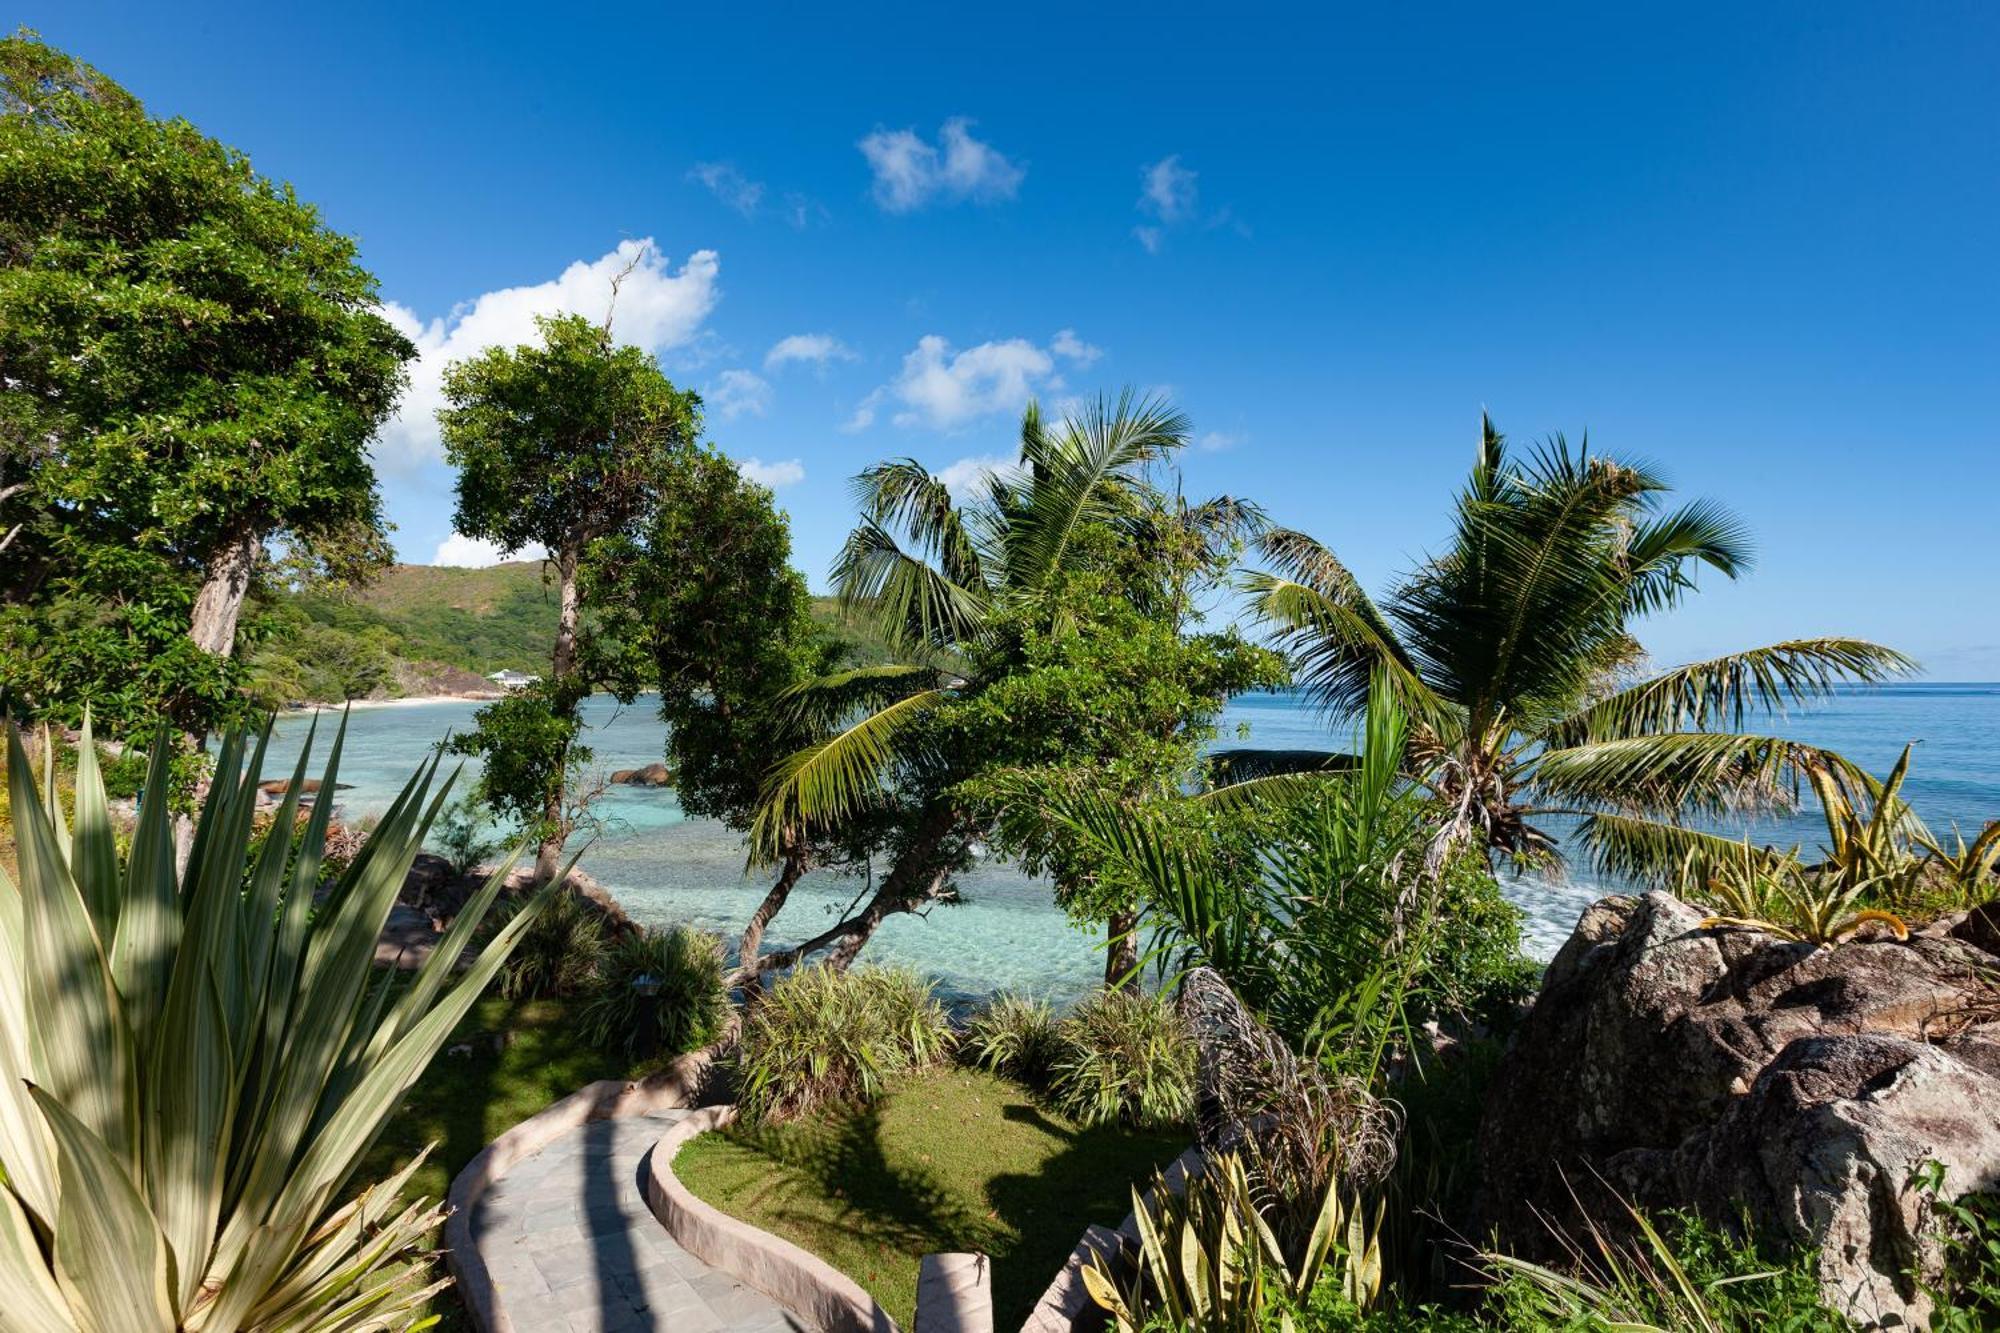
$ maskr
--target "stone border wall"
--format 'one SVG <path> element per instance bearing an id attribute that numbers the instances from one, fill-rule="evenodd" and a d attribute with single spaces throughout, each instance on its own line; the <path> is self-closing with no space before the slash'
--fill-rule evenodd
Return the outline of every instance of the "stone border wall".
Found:
<path id="1" fill-rule="evenodd" d="M 481 1197 L 517 1163 L 572 1130 L 590 1121 L 625 1118 L 685 1107 L 698 1099 L 713 1060 L 713 1048 L 680 1056 L 667 1069 L 638 1083 L 600 1079 L 505 1131 L 477 1154 L 452 1182 L 448 1198 L 450 1213 L 445 1226 L 447 1263 L 473 1324 L 486 1333 L 541 1333 L 532 1329 L 519 1329 L 498 1302 L 496 1290 L 471 1232 L 471 1212 Z"/>
<path id="2" fill-rule="evenodd" d="M 800 1247 L 729 1216 L 695 1197 L 677 1178 L 671 1166 L 681 1147 L 698 1135 L 733 1124 L 738 1114 L 734 1106 L 715 1106 L 696 1111 L 672 1127 L 653 1149 L 645 1192 L 650 1209 L 684 1250 L 781 1304 L 828 1333 L 898 1333 L 897 1325 L 874 1299 L 852 1279 Z"/>

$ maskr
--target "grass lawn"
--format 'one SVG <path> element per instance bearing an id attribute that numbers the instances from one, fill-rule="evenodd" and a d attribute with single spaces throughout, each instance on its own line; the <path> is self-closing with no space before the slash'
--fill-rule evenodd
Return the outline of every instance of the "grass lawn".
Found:
<path id="1" fill-rule="evenodd" d="M 438 1144 L 409 1187 L 409 1196 L 443 1200 L 453 1178 L 488 1142 L 521 1121 L 597 1079 L 636 1077 L 650 1071 L 650 1064 L 630 1065 L 621 1056 L 597 1049 L 579 1038 L 572 1002 L 557 1000 L 509 1001 L 494 992 L 480 1001 L 410 1092 L 355 1175 L 353 1190 L 391 1175 L 431 1142 Z M 431 1304 L 443 1330 L 470 1330 L 454 1289 L 448 1289 Z M 470 1043 L 471 1053 L 448 1054 L 450 1046 Z M 511 1039 L 496 1051 L 495 1034 L 509 1034 Z"/>
<path id="2" fill-rule="evenodd" d="M 907 1080 L 874 1105 L 766 1129 L 745 1128 L 701 1136 L 682 1149 L 674 1170 L 694 1194 L 724 1211 L 802 1246 L 856 1279 L 905 1330 L 912 1327 L 919 1258 L 926 1252 L 979 1251 L 991 1255 L 996 1328 L 1018 1327 L 1090 1223 L 1116 1225 L 1130 1209 L 1130 1187 L 1176 1156 L 1188 1143 L 1188 1133 L 1143 1133 L 1114 1128 L 1082 1129 L 1040 1107 L 1020 1084 L 982 1073 L 955 1069 Z"/>

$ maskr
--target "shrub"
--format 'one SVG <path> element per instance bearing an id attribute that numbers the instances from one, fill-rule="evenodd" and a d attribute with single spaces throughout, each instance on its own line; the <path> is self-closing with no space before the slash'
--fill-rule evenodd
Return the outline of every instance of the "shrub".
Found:
<path id="1" fill-rule="evenodd" d="M 511 999 L 579 996 L 595 982 L 609 947 L 609 930 L 601 913 L 578 894 L 566 889 L 556 892 L 521 939 L 502 976 L 502 994 Z"/>
<path id="2" fill-rule="evenodd" d="M 455 801 L 442 812 L 431 839 L 431 849 L 447 861 L 455 875 L 467 875 L 499 850 L 502 842 L 490 834 L 484 806 L 468 796 Z"/>
<path id="3" fill-rule="evenodd" d="M 398 1198 L 418 1163 L 354 1196 L 351 1177 L 390 1117 L 534 921 L 545 896 L 531 903 L 458 975 L 456 966 L 500 888 L 487 883 L 413 976 L 377 975 L 374 947 L 423 836 L 432 770 L 419 772 L 383 820 L 368 848 L 312 910 L 329 806 L 317 806 L 302 830 L 288 796 L 259 852 L 250 851 L 260 774 L 239 733 L 224 738 L 184 872 L 177 872 L 169 799 L 173 745 L 159 735 L 128 855 L 117 848 L 86 721 L 69 827 L 44 803 L 11 728 L 9 776 L 19 859 L 19 889 L 0 873 L 0 898 L 13 928 L 0 930 L 0 1181 L 0 1324 L 13 1329 L 344 1329 L 409 1327 L 432 1290 L 430 1241 L 442 1211 Z"/>
<path id="4" fill-rule="evenodd" d="M 723 945 L 717 936 L 679 924 L 668 930 L 633 933 L 611 945 L 598 968 L 597 978 L 579 1018 L 587 1039 L 600 1046 L 616 1046 L 629 1055 L 648 1053 L 672 1055 L 706 1046 L 721 1033 L 730 1006 L 722 978 Z M 656 988 L 651 996 L 639 993 L 642 978 Z"/>
<path id="5" fill-rule="evenodd" d="M 960 1050 L 975 1065 L 1037 1088 L 1045 1088 L 1061 1048 L 1059 1020 L 1047 1002 L 1013 995 L 1000 995 L 970 1019 Z"/>
<path id="6" fill-rule="evenodd" d="M 799 969 L 780 980 L 749 1012 L 742 1035 L 740 1105 L 751 1120 L 784 1119 L 823 1105 L 871 1101 L 880 1094 L 890 1076 L 936 1064 L 951 1050 L 952 1034 L 943 1008 L 934 998 L 930 984 L 908 969 L 867 967 L 844 971 L 823 965 Z"/>
<path id="7" fill-rule="evenodd" d="M 1360 1312 L 1371 1308 L 1380 1298 L 1382 1277 L 1377 1243 L 1382 1211 L 1346 1202 L 1334 1185 L 1326 1190 L 1307 1240 L 1289 1254 L 1261 1217 L 1255 1190 L 1239 1157 L 1225 1152 L 1176 1192 L 1156 1172 L 1150 1198 L 1133 1189 L 1133 1214 L 1139 1236 L 1137 1273 L 1121 1285 L 1099 1254 L 1083 1270 L 1083 1282 L 1094 1303 L 1111 1314 L 1118 1333 L 1138 1333 L 1155 1328 L 1223 1333 L 1255 1330 L 1275 1313 L 1284 1325 L 1290 1309 L 1307 1302 L 1323 1283 L 1330 1284 L 1343 1304 Z"/>
<path id="8" fill-rule="evenodd" d="M 1142 1129 L 1188 1123 L 1194 1110 L 1195 1050 L 1192 1038 L 1174 1010 L 1162 997 L 1128 989 L 1104 989 L 1087 996 L 1058 1027 L 1060 1050 L 1054 1063 L 1051 1096 L 1057 1109 L 1084 1126 L 1122 1122 Z"/>

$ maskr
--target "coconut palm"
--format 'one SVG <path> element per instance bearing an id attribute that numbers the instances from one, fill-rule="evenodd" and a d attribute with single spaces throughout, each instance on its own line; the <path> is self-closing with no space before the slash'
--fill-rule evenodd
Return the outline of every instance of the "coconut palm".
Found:
<path id="1" fill-rule="evenodd" d="M 1185 445 L 1191 427 L 1181 412 L 1130 394 L 1092 404 L 1052 427 L 1032 405 L 1024 415 L 1018 463 L 984 476 L 964 500 L 914 460 L 888 461 L 862 472 L 854 486 L 861 517 L 837 559 L 833 578 L 844 607 L 896 647 L 903 661 L 820 677 L 792 690 L 787 701 L 802 732 L 819 737 L 774 767 L 752 833 L 757 855 L 774 858 L 787 841 L 891 809 L 905 822 L 894 866 L 868 907 L 800 949 L 772 956 L 785 963 L 826 942 L 843 962 L 884 911 L 911 910 L 942 893 L 951 857 L 979 833 L 971 814 L 949 795 L 951 787 L 977 770 L 981 756 L 940 752 L 927 744 L 926 720 L 945 704 L 979 690 L 1006 659 L 997 628 L 1045 613 L 1056 626 L 1068 612 L 1060 593 L 1069 575 L 1103 558 L 1108 532 L 1119 549 L 1216 550 L 1255 523 L 1254 511 L 1227 498 L 1193 506 L 1154 488 L 1147 471 Z M 1136 589 L 1135 595 L 1166 595 L 1161 614 L 1180 616 L 1176 590 Z"/>
<path id="2" fill-rule="evenodd" d="M 772 774 L 754 837 L 770 849 L 786 827 L 834 823 L 861 812 L 882 794 L 896 764 L 911 757 L 900 745 L 926 714 L 976 684 L 977 649 L 999 611 L 1034 604 L 1081 555 L 1080 537 L 1092 525 L 1117 526 L 1136 539 L 1150 515 L 1145 469 L 1184 446 L 1191 426 L 1184 415 L 1160 403 L 1126 395 L 1114 403 L 1103 399 L 1051 430 L 1032 403 L 1024 415 L 1018 464 L 988 472 L 962 504 L 945 481 L 909 459 L 887 461 L 861 472 L 853 487 L 862 516 L 836 560 L 832 578 L 844 609 L 870 623 L 906 660 L 818 677 L 790 693 L 795 710 L 843 720 L 824 739 L 786 758 Z"/>
<path id="3" fill-rule="evenodd" d="M 1583 814 L 1585 842 L 1601 860 L 1630 862 L 1650 841 L 1632 835 L 1655 818 L 1795 804 L 1802 784 L 1835 780 L 1872 793 L 1880 784 L 1837 753 L 1789 739 L 1741 732 L 1749 716 L 1826 696 L 1840 682 L 1876 682 L 1913 669 L 1906 656 L 1864 640 L 1834 637 L 1791 640 L 1643 676 L 1632 621 L 1679 605 L 1703 567 L 1733 579 L 1750 563 L 1747 537 L 1735 517 L 1707 500 L 1668 509 L 1665 482 L 1643 466 L 1600 456 L 1557 437 L 1522 459 L 1485 418 L 1477 461 L 1455 506 L 1451 539 L 1376 603 L 1330 550 L 1299 532 L 1273 529 L 1258 543 L 1272 570 L 1245 577 L 1253 608 L 1293 655 L 1295 674 L 1323 709 L 1351 714 L 1365 701 L 1372 672 L 1382 672 L 1414 719 L 1412 747 L 1450 811 L 1453 831 L 1523 860 L 1556 861 L 1556 840 L 1534 821 L 1551 814 Z"/>

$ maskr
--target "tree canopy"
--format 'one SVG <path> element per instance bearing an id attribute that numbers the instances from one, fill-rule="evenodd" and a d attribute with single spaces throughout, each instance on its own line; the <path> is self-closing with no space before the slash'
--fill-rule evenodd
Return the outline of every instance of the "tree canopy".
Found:
<path id="1" fill-rule="evenodd" d="M 0 594 L 10 606 L 61 606 L 60 614 L 14 620 L 6 674 L 34 707 L 75 709 L 143 677 L 150 700 L 189 725 L 207 721 L 225 693 L 177 671 L 212 676 L 218 668 L 164 649 L 153 620 L 178 614 L 206 652 L 228 655 L 243 593 L 265 542 L 275 540 L 317 574 L 349 580 L 387 559 L 388 549 L 368 443 L 392 409 L 414 348 L 379 314 L 376 281 L 357 261 L 356 248 L 287 186 L 256 174 L 248 158 L 179 120 L 158 120 L 103 74 L 25 34 L 0 40 L 0 541 L 9 541 Z M 24 666 L 23 640 L 36 652 L 70 656 L 90 667 Z"/>

